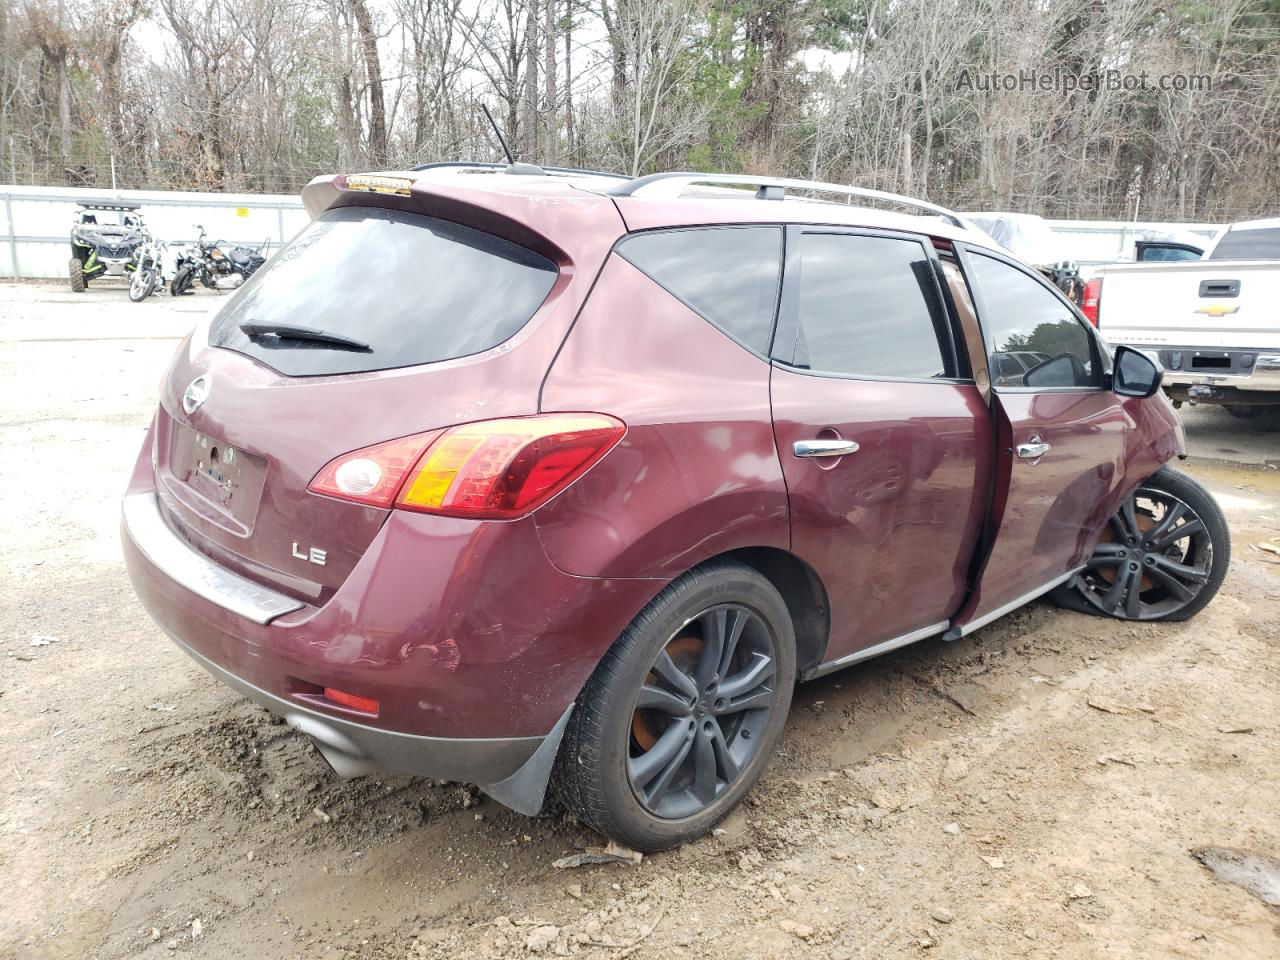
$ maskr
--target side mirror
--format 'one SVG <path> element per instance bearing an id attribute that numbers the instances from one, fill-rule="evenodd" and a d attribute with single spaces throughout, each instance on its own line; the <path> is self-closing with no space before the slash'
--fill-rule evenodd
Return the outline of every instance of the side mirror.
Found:
<path id="1" fill-rule="evenodd" d="M 1114 356 L 1112 380 L 1112 391 L 1122 397 L 1145 398 L 1154 395 L 1160 386 L 1164 371 L 1160 363 L 1143 352 L 1127 346 L 1122 345 L 1117 347 Z"/>

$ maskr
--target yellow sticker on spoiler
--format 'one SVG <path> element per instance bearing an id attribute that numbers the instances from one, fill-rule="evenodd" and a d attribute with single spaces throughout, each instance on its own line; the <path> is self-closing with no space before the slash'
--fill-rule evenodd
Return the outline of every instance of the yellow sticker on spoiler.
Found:
<path id="1" fill-rule="evenodd" d="M 346 184 L 348 189 L 403 196 L 410 196 L 411 179 L 405 178 L 370 175 L 353 175 L 346 178 Z"/>

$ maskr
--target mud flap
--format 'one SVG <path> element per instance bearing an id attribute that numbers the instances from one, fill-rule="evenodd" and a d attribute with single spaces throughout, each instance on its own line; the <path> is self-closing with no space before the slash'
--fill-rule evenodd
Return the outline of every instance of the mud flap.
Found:
<path id="1" fill-rule="evenodd" d="M 542 810 L 551 773 L 565 729 L 574 705 L 571 704 L 534 753 L 520 768 L 503 780 L 495 784 L 481 786 L 481 790 L 489 796 L 515 811 L 528 816 L 534 816 Z"/>

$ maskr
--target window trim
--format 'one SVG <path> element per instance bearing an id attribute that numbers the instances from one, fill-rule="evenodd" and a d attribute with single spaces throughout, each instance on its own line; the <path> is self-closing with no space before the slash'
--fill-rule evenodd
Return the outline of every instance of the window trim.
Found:
<path id="1" fill-rule="evenodd" d="M 1109 366 L 1106 360 L 1109 356 L 1095 328 L 1085 320 L 1078 307 L 1041 273 L 1023 263 L 992 249 L 956 240 L 953 245 L 957 255 L 957 260 L 974 304 L 987 361 L 989 379 L 993 393 L 1028 394 L 1051 393 L 1094 393 L 1108 390 Z M 987 306 L 972 266 L 974 256 L 982 256 L 999 262 L 1032 279 L 1067 308 L 1070 315 L 1085 331 L 1092 354 L 1091 361 L 1098 368 L 1098 384 L 1091 386 L 1047 387 L 1000 385 L 992 367 L 993 345 L 986 322 Z"/>
<path id="2" fill-rule="evenodd" d="M 777 329 L 785 275 L 786 249 L 786 232 L 784 223 L 748 223 L 702 224 L 634 231 L 624 235 L 615 242 L 610 253 L 615 254 L 712 327 L 757 358 L 769 363 Z M 622 249 L 631 239 L 661 234 L 731 230 L 739 229 L 771 229 L 779 234 L 778 269 L 768 338 L 763 352 L 755 348 L 703 312 L 625 254 Z"/>
<path id="3" fill-rule="evenodd" d="M 769 360 L 777 368 L 796 374 L 823 378 L 861 381 L 936 384 L 973 384 L 973 378 L 960 375 L 964 368 L 959 359 L 949 302 L 939 283 L 938 253 L 927 235 L 892 230 L 823 224 L 787 224 L 785 231 L 785 254 L 781 290 Z M 801 238 L 804 234 L 822 234 L 899 240 L 918 244 L 930 265 L 929 273 L 933 289 L 933 302 L 925 300 L 947 377 L 909 377 L 808 369 L 795 366 L 778 354 L 779 336 L 785 332 L 793 337 L 789 356 L 793 359 L 799 332 L 798 313 L 799 292 L 803 279 L 800 268 Z"/>

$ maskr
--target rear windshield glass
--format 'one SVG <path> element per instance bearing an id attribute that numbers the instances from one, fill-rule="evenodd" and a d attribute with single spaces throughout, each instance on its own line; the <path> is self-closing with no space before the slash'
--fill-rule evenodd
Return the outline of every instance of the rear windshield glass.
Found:
<path id="1" fill-rule="evenodd" d="M 325 212 L 258 271 L 219 312 L 211 326 L 209 344 L 244 353 L 289 376 L 306 376 L 375 371 L 464 357 L 492 348 L 513 336 L 536 312 L 556 280 L 557 268 L 550 260 L 503 239 L 455 223 L 416 214 L 369 207 L 345 207 Z"/>
<path id="2" fill-rule="evenodd" d="M 1208 259 L 1213 260 L 1261 260 L 1280 259 L 1280 228 L 1267 228 L 1263 229 L 1240 229 L 1230 230 L 1221 240 L 1213 250 Z"/>

